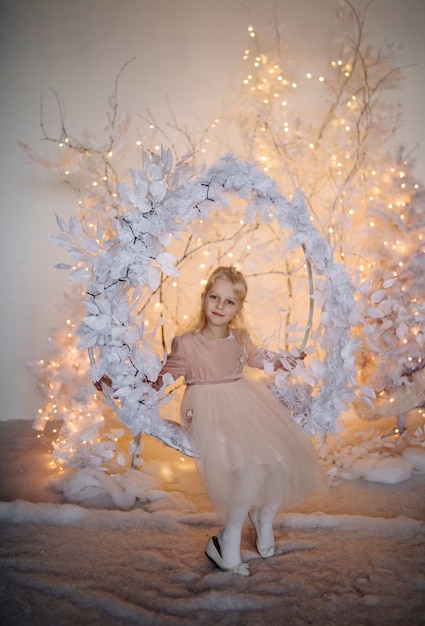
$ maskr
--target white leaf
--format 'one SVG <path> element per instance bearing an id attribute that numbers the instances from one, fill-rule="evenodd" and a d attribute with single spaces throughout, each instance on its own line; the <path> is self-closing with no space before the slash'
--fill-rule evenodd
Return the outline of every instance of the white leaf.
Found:
<path id="1" fill-rule="evenodd" d="M 333 399 L 332 403 L 335 408 L 340 412 L 345 411 L 346 407 L 347 408 L 345 403 L 341 401 L 338 397 L 335 396 Z"/>
<path id="2" fill-rule="evenodd" d="M 159 201 L 163 200 L 166 194 L 167 189 L 165 184 L 164 181 L 160 180 L 154 180 L 150 185 L 150 191 L 155 201 Z"/>
<path id="3" fill-rule="evenodd" d="M 113 326 L 111 332 L 111 336 L 114 341 L 118 339 L 125 333 L 126 329 L 126 327 L 122 326 Z"/>
<path id="4" fill-rule="evenodd" d="M 81 235 L 82 231 L 82 227 L 80 222 L 77 217 L 72 215 L 69 220 L 69 230 L 74 236 L 78 237 Z"/>
<path id="5" fill-rule="evenodd" d="M 173 159 L 172 154 L 170 149 L 164 149 L 164 146 L 161 146 L 161 159 L 164 165 L 164 168 L 166 172 L 170 172 L 172 168 L 173 163 Z"/>
<path id="6" fill-rule="evenodd" d="M 96 345 L 97 339 L 97 335 L 93 333 L 94 334 L 85 335 L 85 336 L 81 338 L 78 345 L 79 349 L 84 349 L 92 347 Z"/>
<path id="7" fill-rule="evenodd" d="M 151 176 L 153 180 L 158 180 L 162 179 L 163 174 L 162 172 L 162 168 L 158 165 L 154 163 L 149 163 L 146 168 L 147 173 Z"/>
<path id="8" fill-rule="evenodd" d="M 93 314 L 94 315 L 98 315 L 99 313 L 99 309 L 97 305 L 93 302 L 89 301 L 85 301 L 84 304 L 89 312 Z"/>
<path id="9" fill-rule="evenodd" d="M 135 198 L 134 199 L 134 194 L 130 187 L 127 183 L 120 183 L 118 184 L 118 188 L 119 194 L 121 199 L 124 204 L 130 205 L 134 204 Z"/>
<path id="10" fill-rule="evenodd" d="M 63 263 L 59 263 L 55 265 L 55 268 L 58 269 L 63 270 L 67 270 L 72 268 L 73 267 L 68 264 Z"/>
<path id="11" fill-rule="evenodd" d="M 178 259 L 176 256 L 170 253 L 165 252 L 161 253 L 157 257 L 157 261 L 160 265 L 163 272 L 169 276 L 179 277 L 179 273 L 178 269 L 174 266 L 174 262 Z"/>
<path id="12" fill-rule="evenodd" d="M 395 278 L 389 279 L 383 283 L 383 287 L 386 289 L 392 286 L 398 279 L 397 277 Z"/>
<path id="13" fill-rule="evenodd" d="M 72 246 L 68 248 L 68 254 L 71 258 L 73 261 L 77 262 L 82 260 L 86 257 L 85 256 L 81 251 Z"/>
<path id="14" fill-rule="evenodd" d="M 366 386 L 360 385 L 358 389 L 362 396 L 365 396 L 369 398 L 376 398 L 376 394 L 374 390 L 371 388 Z"/>
<path id="15" fill-rule="evenodd" d="M 97 331 L 104 330 L 109 326 L 110 322 L 110 318 L 105 315 L 100 315 L 96 316 L 95 315 L 91 316 L 87 316 L 82 319 L 88 327 L 92 329 Z"/>
<path id="16" fill-rule="evenodd" d="M 126 464 L 124 456 L 120 453 L 117 457 L 117 462 L 120 466 L 125 467 Z"/>
<path id="17" fill-rule="evenodd" d="M 382 301 L 383 298 L 385 297 L 386 293 L 385 289 L 382 289 L 375 292 L 371 295 L 371 301 L 376 304 L 377 304 Z"/>
<path id="18" fill-rule="evenodd" d="M 274 370 L 274 363 L 266 359 L 264 361 L 264 373 L 267 375 L 271 374 Z"/>
<path id="19" fill-rule="evenodd" d="M 384 314 L 382 310 L 376 307 L 369 307 L 368 309 L 367 307 L 366 313 L 371 317 L 375 319 L 381 318 L 384 317 Z"/>
<path id="20" fill-rule="evenodd" d="M 141 333 L 142 332 L 140 328 L 136 326 L 134 326 L 125 331 L 125 333 L 124 338 L 126 343 L 131 345 L 136 343 L 140 337 Z"/>
<path id="21" fill-rule="evenodd" d="M 67 232 L 67 227 L 65 221 L 56 214 L 56 219 L 59 229 L 63 232 Z"/>
<path id="22" fill-rule="evenodd" d="M 94 240 L 88 237 L 82 237 L 80 241 L 85 250 L 89 252 L 95 253 L 97 252 L 99 248 L 98 243 Z"/>
<path id="23" fill-rule="evenodd" d="M 297 332 L 301 332 L 301 329 L 298 329 L 297 324 L 295 323 L 288 325 L 287 329 L 286 327 L 286 332 L 288 333 Z M 279 310 L 281 310 L 280 308 Z M 284 312 L 284 309 L 283 310 Z"/>
<path id="24" fill-rule="evenodd" d="M 360 287 L 360 289 L 361 293 L 365 294 L 369 292 L 371 285 L 370 279 L 368 279 L 364 281 Z"/>
<path id="25" fill-rule="evenodd" d="M 326 373 L 326 368 L 327 370 L 325 363 L 321 361 L 315 357 L 313 357 L 311 363 L 311 368 L 312 372 L 315 376 L 320 378 L 324 377 Z"/>
<path id="26" fill-rule="evenodd" d="M 48 239 L 57 245 L 64 247 L 66 247 L 70 244 L 71 240 L 69 234 L 65 233 L 60 233 L 58 234 L 50 235 Z"/>
<path id="27" fill-rule="evenodd" d="M 148 182 L 146 174 L 143 170 L 131 170 L 131 171 L 135 185 L 137 198 L 140 199 L 146 197 L 148 189 Z"/>
<path id="28" fill-rule="evenodd" d="M 68 279 L 69 280 L 77 282 L 85 282 L 89 279 L 90 275 L 90 274 L 86 268 L 80 268 L 75 270 L 69 274 Z"/>
<path id="29" fill-rule="evenodd" d="M 111 450 L 100 450 L 99 452 L 101 456 L 107 460 L 111 460 L 113 458 L 114 454 Z"/>
<path id="30" fill-rule="evenodd" d="M 401 340 L 408 334 L 408 327 L 404 322 L 397 327 L 396 332 L 397 337 Z"/>
<path id="31" fill-rule="evenodd" d="M 106 299 L 97 299 L 96 303 L 98 307 L 101 312 L 107 314 L 111 315 L 111 306 L 110 302 Z"/>
<path id="32" fill-rule="evenodd" d="M 151 288 L 155 290 L 159 287 L 160 281 L 160 273 L 154 268 L 150 268 L 148 274 L 148 281 Z"/>
<path id="33" fill-rule="evenodd" d="M 137 206 L 139 210 L 143 213 L 146 213 L 152 210 L 152 204 L 148 199 L 144 198 L 138 198 L 137 201 Z"/>

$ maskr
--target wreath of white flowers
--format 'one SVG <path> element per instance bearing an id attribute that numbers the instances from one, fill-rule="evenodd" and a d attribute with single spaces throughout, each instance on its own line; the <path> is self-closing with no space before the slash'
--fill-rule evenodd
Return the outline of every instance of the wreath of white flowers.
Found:
<path id="1" fill-rule="evenodd" d="M 222 202 L 225 195 L 234 194 L 246 200 L 246 221 L 276 221 L 279 226 L 292 232 L 288 246 L 303 246 L 307 262 L 321 278 L 316 286 L 315 301 L 321 311 L 319 327 L 313 335 L 324 356 L 323 360 L 313 357 L 309 366 L 305 368 L 303 384 L 289 383 L 282 388 L 275 387 L 274 391 L 291 410 L 294 418 L 303 422 L 311 433 L 325 434 L 335 430 L 338 416 L 356 396 L 356 373 L 354 353 L 358 344 L 351 334 L 351 326 L 358 322 L 351 282 L 342 266 L 334 262 L 331 247 L 314 226 L 301 193 L 297 193 L 291 201 L 282 196 L 273 180 L 254 166 L 229 154 L 205 171 L 197 171 L 188 165 L 186 156 L 173 167 L 172 153 L 163 147 L 160 153 L 143 153 L 142 169 L 131 171 L 133 184 L 121 184 L 119 188 L 122 206 L 129 209 L 116 218 L 114 226 L 116 237 L 105 242 L 99 226 L 95 234 L 87 233 L 74 217 L 68 226 L 58 217 L 58 223 L 62 232 L 55 241 L 68 248 L 70 256 L 79 263 L 69 275 L 70 279 L 87 283 L 86 315 L 79 328 L 80 347 L 89 349 L 92 365 L 88 373 L 93 380 L 99 380 L 105 373 L 112 379 L 114 392 L 108 399 L 121 420 L 132 432 L 152 435 L 187 454 L 193 454 L 185 435 L 175 423 L 162 419 L 159 414 L 160 405 L 166 401 L 165 386 L 174 381 L 166 374 L 163 388 L 158 393 L 146 381 L 155 381 L 162 366 L 160 355 L 154 353 L 144 333 L 143 321 L 134 315 L 135 301 L 143 299 L 144 289 L 155 290 L 159 285 L 161 273 L 176 277 L 180 274 L 175 266 L 177 258 L 167 251 L 171 237 L 180 235 L 192 221 L 206 216 L 212 205 Z M 360 390 L 362 396 L 368 392 Z"/>

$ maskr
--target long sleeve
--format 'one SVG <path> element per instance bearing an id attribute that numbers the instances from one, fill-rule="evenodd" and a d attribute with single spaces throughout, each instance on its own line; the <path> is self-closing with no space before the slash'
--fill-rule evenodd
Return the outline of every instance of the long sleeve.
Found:
<path id="1" fill-rule="evenodd" d="M 160 376 L 162 376 L 166 373 L 170 373 L 176 381 L 180 376 L 184 376 L 186 372 L 186 358 L 183 343 L 177 335 L 172 341 L 170 353 L 167 355 L 167 359 L 160 372 Z"/>
<path id="2" fill-rule="evenodd" d="M 291 362 L 293 359 L 289 353 L 285 352 L 281 352 L 281 354 L 262 348 L 257 347 L 252 341 L 249 335 L 245 334 L 242 339 L 247 353 L 246 364 L 252 368 L 264 369 L 265 367 L 266 362 L 270 373 L 270 365 L 274 370 L 281 369 L 288 371 L 293 367 Z M 286 368 L 281 359 L 289 359 Z"/>
<path id="3" fill-rule="evenodd" d="M 257 347 L 252 341 L 249 335 L 246 334 L 243 339 L 244 339 L 245 348 L 247 349 L 247 357 L 246 361 L 247 365 L 254 368 L 263 369 L 264 367 L 264 362 L 266 358 L 266 351 L 262 348 Z"/>

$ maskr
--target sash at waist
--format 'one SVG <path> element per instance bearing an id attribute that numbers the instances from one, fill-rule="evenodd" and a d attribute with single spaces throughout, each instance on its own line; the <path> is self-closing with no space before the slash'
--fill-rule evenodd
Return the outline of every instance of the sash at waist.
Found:
<path id="1" fill-rule="evenodd" d="M 226 379 L 208 379 L 190 380 L 186 380 L 185 383 L 187 386 L 198 385 L 209 385 L 214 384 L 229 383 L 234 382 L 239 380 L 243 377 L 241 376 L 237 376 L 237 377 Z"/>

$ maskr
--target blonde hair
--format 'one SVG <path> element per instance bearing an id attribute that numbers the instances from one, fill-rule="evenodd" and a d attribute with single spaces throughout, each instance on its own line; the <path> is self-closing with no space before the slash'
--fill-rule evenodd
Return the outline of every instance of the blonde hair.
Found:
<path id="1" fill-rule="evenodd" d="M 207 321 L 204 310 L 203 303 L 205 297 L 212 288 L 215 282 L 219 278 L 230 282 L 234 292 L 240 303 L 240 307 L 238 312 L 230 323 L 230 327 L 244 329 L 243 306 L 247 296 L 248 288 L 246 280 L 242 273 L 232 266 L 218 266 L 213 272 L 208 279 L 201 297 L 201 307 L 198 316 L 190 327 L 193 332 L 199 332 L 207 325 Z"/>

